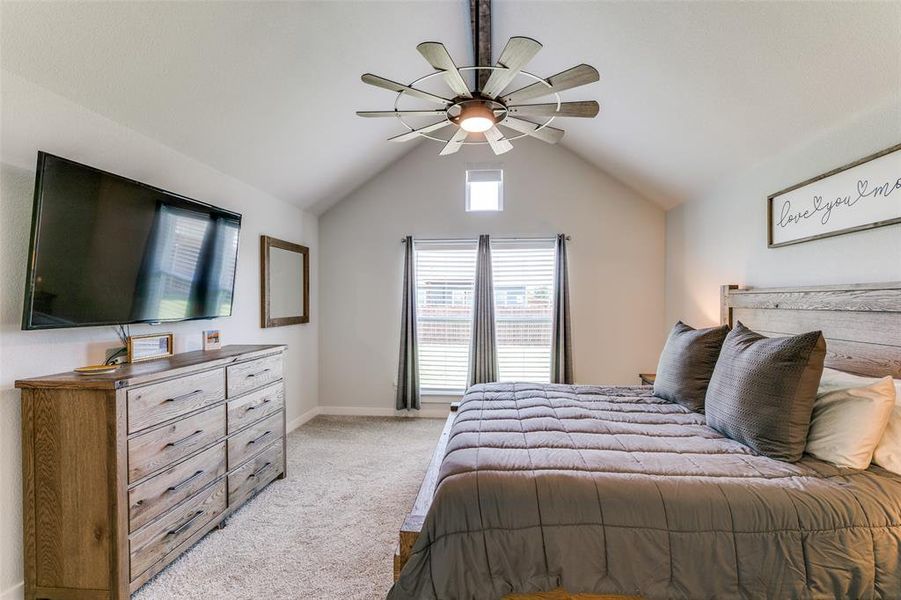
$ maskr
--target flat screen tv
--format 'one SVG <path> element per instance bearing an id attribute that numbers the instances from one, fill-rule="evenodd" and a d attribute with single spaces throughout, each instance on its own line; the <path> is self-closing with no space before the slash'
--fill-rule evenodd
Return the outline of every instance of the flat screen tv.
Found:
<path id="1" fill-rule="evenodd" d="M 38 157 L 33 216 L 22 329 L 41 329 L 205 319 L 231 315 L 232 308 L 241 215 L 40 151 Z"/>

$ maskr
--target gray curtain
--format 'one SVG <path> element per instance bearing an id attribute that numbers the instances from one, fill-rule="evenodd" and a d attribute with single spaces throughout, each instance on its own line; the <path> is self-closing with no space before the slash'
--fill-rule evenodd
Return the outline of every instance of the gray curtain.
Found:
<path id="1" fill-rule="evenodd" d="M 554 309 L 552 331 L 552 346 L 551 383 L 573 384 L 572 349 L 572 341 L 568 283 L 568 272 L 566 242 L 565 234 L 559 234 L 556 239 L 555 277 L 554 282 Z"/>
<path id="2" fill-rule="evenodd" d="M 473 310 L 472 332 L 469 361 L 469 385 L 493 382 L 497 380 L 497 370 L 492 269 L 491 264 L 490 239 L 488 235 L 480 235 L 478 245 Z"/>
<path id="3" fill-rule="evenodd" d="M 417 338 L 415 257 L 414 243 L 412 236 L 406 236 L 405 244 L 401 331 L 397 383 L 396 406 L 397 410 L 420 409 L 419 372 Z"/>

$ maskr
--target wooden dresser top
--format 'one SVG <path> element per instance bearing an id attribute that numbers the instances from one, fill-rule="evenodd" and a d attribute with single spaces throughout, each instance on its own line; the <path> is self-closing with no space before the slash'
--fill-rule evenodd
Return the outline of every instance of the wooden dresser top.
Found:
<path id="1" fill-rule="evenodd" d="M 16 388 L 118 389 L 162 379 L 216 366 L 222 366 L 239 361 L 284 351 L 287 347 L 283 345 L 229 345 L 218 350 L 206 351 L 196 351 L 178 354 L 165 358 L 142 362 L 121 365 L 113 372 L 105 374 L 81 375 L 73 371 L 15 381 Z"/>

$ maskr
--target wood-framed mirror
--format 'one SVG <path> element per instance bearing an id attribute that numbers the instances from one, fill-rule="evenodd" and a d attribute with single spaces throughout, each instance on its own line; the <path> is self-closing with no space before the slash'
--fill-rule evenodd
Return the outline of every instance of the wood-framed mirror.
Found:
<path id="1" fill-rule="evenodd" d="M 266 328 L 309 323 L 309 247 L 262 235 L 261 240 L 261 327 Z"/>

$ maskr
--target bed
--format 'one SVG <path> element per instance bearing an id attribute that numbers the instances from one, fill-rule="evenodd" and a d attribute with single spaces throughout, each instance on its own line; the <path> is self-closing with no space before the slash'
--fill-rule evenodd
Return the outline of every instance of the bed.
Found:
<path id="1" fill-rule="evenodd" d="M 865 472 L 839 468 L 807 456 L 795 464 L 768 459 L 706 427 L 704 416 L 652 396 L 651 388 L 516 384 L 489 384 L 470 387 L 442 436 L 416 505 L 405 523 L 395 564 L 397 580 L 389 600 L 499 599 L 512 594 L 529 594 L 564 588 L 567 592 L 650 598 L 764 598 L 901 597 L 901 478 L 874 465 Z M 753 290 L 723 286 L 722 321 L 741 320 L 753 329 L 775 336 L 822 328 L 828 347 L 827 366 L 867 375 L 901 374 L 901 284 Z"/>

